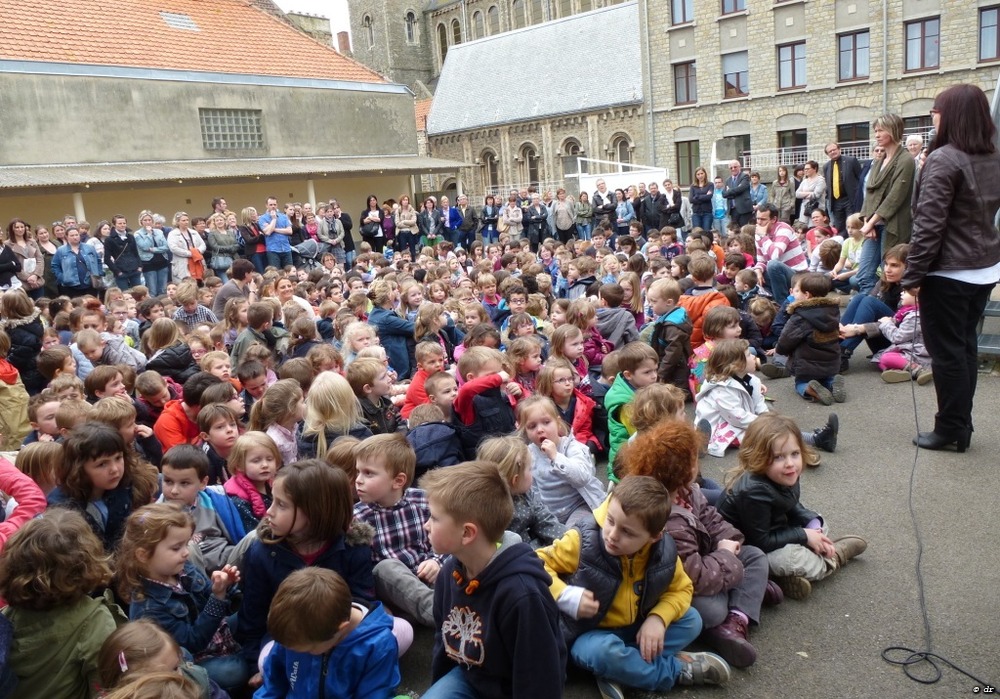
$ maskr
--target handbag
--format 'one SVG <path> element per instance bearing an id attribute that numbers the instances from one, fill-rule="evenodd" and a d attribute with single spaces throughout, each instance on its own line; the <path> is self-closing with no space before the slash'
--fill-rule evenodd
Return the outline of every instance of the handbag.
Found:
<path id="1" fill-rule="evenodd" d="M 685 222 L 682 215 L 678 212 L 674 212 L 669 216 L 668 221 L 668 225 L 676 229 L 680 229 L 685 227 Z"/>

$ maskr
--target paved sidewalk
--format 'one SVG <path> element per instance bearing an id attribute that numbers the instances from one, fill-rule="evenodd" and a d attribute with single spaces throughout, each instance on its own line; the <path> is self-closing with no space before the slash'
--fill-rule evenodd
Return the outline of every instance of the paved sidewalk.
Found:
<path id="1" fill-rule="evenodd" d="M 832 407 L 839 413 L 841 429 L 837 454 L 823 454 L 823 465 L 803 474 L 802 501 L 825 516 L 833 536 L 856 533 L 869 541 L 868 551 L 834 576 L 815 585 L 812 597 L 806 602 L 789 601 L 764 613 L 761 626 L 750 634 L 760 657 L 750 670 L 736 670 L 728 688 L 679 688 L 669 695 L 756 698 L 799 697 L 813 699 L 951 697 L 973 694 L 973 681 L 946 667 L 939 683 L 925 686 L 910 680 L 879 657 L 883 648 L 893 645 L 926 648 L 915 569 L 918 546 L 908 507 L 908 491 L 914 464 L 913 505 L 923 543 L 922 573 L 934 651 L 996 686 L 1000 686 L 1000 411 L 1000 377 L 982 373 L 976 398 L 975 431 L 969 453 L 916 451 L 909 440 L 916 434 L 911 384 L 886 385 L 868 364 L 864 345 L 855 355 L 847 378 L 848 402 Z M 796 395 L 790 378 L 768 382 L 773 410 L 795 416 L 804 430 L 823 424 L 831 408 L 806 403 Z M 413 646 L 401 662 L 404 688 L 418 692 L 426 689 L 430 678 L 431 633 L 420 629 Z M 932 429 L 935 404 L 933 384 L 915 388 L 917 416 L 922 430 Z M 565 694 L 566 698 L 593 699 L 600 697 L 591 678 L 578 671 L 571 671 Z M 722 460 L 706 456 L 702 463 L 704 475 L 718 479 L 737 462 L 732 450 Z"/>

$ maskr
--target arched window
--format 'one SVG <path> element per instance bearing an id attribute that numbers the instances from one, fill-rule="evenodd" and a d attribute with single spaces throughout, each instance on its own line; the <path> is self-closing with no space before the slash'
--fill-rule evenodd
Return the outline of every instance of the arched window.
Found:
<path id="1" fill-rule="evenodd" d="M 513 0 L 511 7 L 513 24 L 514 28 L 517 29 L 525 27 L 527 23 L 525 12 L 525 5 L 523 0 Z"/>
<path id="2" fill-rule="evenodd" d="M 415 13 L 411 11 L 406 13 L 404 20 L 405 22 L 405 29 L 406 43 L 413 44 L 417 43 L 417 22 Z"/>
<path id="3" fill-rule="evenodd" d="M 530 24 L 537 24 L 545 21 L 543 6 L 543 0 L 530 0 Z"/>
<path id="4" fill-rule="evenodd" d="M 631 147 L 629 139 L 625 136 L 616 136 L 612 141 L 611 148 L 611 152 L 613 159 L 620 163 L 627 164 L 631 163 Z"/>
<path id="5" fill-rule="evenodd" d="M 582 148 L 580 142 L 574 138 L 569 138 L 564 143 L 562 149 L 562 156 L 560 159 L 564 176 L 573 175 L 577 174 L 579 170 L 578 156 L 582 153 Z"/>
<path id="6" fill-rule="evenodd" d="M 481 157 L 481 173 L 484 193 L 490 193 L 498 186 L 498 164 L 496 155 L 490 151 L 484 151 Z"/>
<path id="7" fill-rule="evenodd" d="M 453 44 L 457 45 L 462 42 L 461 27 L 458 19 L 453 19 L 451 25 L 452 30 Z"/>
<path id="8" fill-rule="evenodd" d="M 521 149 L 520 176 L 523 183 L 537 186 L 540 180 L 539 173 L 539 157 L 533 145 L 526 145 Z"/>
<path id="9" fill-rule="evenodd" d="M 473 15 L 472 30 L 472 39 L 478 39 L 485 36 L 485 20 L 482 12 L 477 10 Z"/>
<path id="10" fill-rule="evenodd" d="M 573 15 L 572 0 L 558 0 L 558 9 L 559 17 L 563 18 Z"/>
<path id="11" fill-rule="evenodd" d="M 500 32 L 500 17 L 499 8 L 496 6 L 491 6 L 488 11 L 488 31 L 491 36 Z"/>
<path id="12" fill-rule="evenodd" d="M 448 41 L 447 30 L 444 24 L 440 23 L 437 27 L 440 60 L 442 67 L 445 61 L 448 49 Z"/>
<path id="13" fill-rule="evenodd" d="M 372 17 L 368 15 L 365 15 L 362 20 L 362 25 L 367 43 L 369 49 L 373 48 L 375 44 L 374 29 Z"/>

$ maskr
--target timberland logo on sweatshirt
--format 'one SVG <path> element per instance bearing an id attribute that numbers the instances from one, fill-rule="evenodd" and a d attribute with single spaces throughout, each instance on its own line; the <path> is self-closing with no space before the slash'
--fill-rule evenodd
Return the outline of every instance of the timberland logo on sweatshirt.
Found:
<path id="1" fill-rule="evenodd" d="M 295 661 L 292 665 L 290 674 L 289 675 L 289 688 L 294 690 L 298 677 L 299 661 Z"/>
<path id="2" fill-rule="evenodd" d="M 453 607 L 442 625 L 442 636 L 445 646 L 446 654 L 455 661 L 469 668 L 482 665 L 484 661 L 484 650 L 482 640 L 482 620 L 475 611 L 467 607 Z"/>

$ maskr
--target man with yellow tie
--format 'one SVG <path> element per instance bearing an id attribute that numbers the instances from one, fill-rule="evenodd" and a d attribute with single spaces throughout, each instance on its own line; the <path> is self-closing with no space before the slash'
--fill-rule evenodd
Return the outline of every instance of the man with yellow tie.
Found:
<path id="1" fill-rule="evenodd" d="M 823 175 L 827 185 L 826 192 L 826 208 L 830 216 L 832 225 L 843 235 L 846 230 L 846 220 L 848 216 L 861 210 L 862 196 L 860 189 L 860 178 L 861 166 L 858 159 L 841 153 L 839 146 L 835 141 L 826 145 L 825 151 L 829 159 L 823 166 Z"/>

